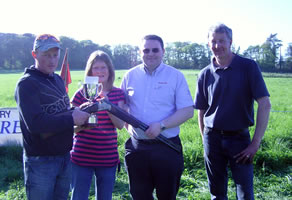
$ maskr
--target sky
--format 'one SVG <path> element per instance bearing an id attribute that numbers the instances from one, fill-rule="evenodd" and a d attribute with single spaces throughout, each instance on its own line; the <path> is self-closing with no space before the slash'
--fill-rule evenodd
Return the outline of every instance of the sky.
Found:
<path id="1" fill-rule="evenodd" d="M 49 0 L 45 1 L 39 0 L 5 0 L 0 2 L 0 33 L 15 33 L 19 34 L 28 33 L 36 34 L 49 33 L 58 36 L 66 36 L 78 40 L 90 40 L 100 45 L 108 44 L 112 46 L 119 44 L 139 45 L 142 37 L 147 34 L 156 34 L 162 37 L 165 43 L 180 41 L 181 42 L 194 42 L 200 44 L 207 44 L 207 33 L 210 26 L 221 21 L 233 30 L 233 43 L 236 48 L 240 47 L 241 51 L 245 50 L 251 45 L 262 45 L 270 35 L 277 33 L 277 38 L 283 41 L 284 50 L 288 43 L 292 43 L 292 0 Z"/>

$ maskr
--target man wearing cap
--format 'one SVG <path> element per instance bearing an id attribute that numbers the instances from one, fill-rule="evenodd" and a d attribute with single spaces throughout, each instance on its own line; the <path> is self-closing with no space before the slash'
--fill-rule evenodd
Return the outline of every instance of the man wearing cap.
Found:
<path id="1" fill-rule="evenodd" d="M 68 96 L 63 81 L 60 76 L 54 73 L 58 65 L 58 61 L 60 56 L 60 41 L 55 37 L 48 34 L 43 34 L 35 38 L 32 55 L 35 60 L 35 65 L 25 69 L 25 72 L 16 85 L 15 96 L 19 112 L 20 120 L 20 124 L 23 136 L 23 142 L 24 152 L 23 156 L 24 170 L 24 176 L 27 198 L 29 200 L 62 200 L 67 199 L 70 187 L 71 168 L 70 163 L 70 152 L 72 145 L 73 129 L 74 125 L 82 125 L 87 121 L 89 114 L 76 109 L 70 112 L 70 105 Z"/>

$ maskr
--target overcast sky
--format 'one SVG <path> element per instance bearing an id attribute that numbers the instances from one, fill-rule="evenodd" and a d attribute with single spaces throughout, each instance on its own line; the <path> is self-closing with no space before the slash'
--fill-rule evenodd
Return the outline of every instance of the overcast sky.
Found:
<path id="1" fill-rule="evenodd" d="M 233 29 L 233 42 L 236 47 L 241 46 L 241 51 L 245 50 L 248 46 L 262 44 L 271 33 L 278 33 L 278 39 L 282 40 L 285 47 L 288 43 L 292 43 L 292 0 L 204 0 L 200 1 L 196 0 L 105 0 L 50 0 L 46 1 L 36 0 L 6 0 L 0 2 L 0 32 L 5 33 L 30 33 L 34 34 L 49 33 L 59 36 L 66 36 L 78 40 L 90 40 L 101 45 L 107 44 L 111 45 L 120 44 L 124 44 L 139 45 L 140 39 L 146 34 L 156 34 L 161 36 L 165 42 L 186 41 L 204 44 L 207 42 L 206 36 L 209 27 L 216 22 L 222 22 Z"/>

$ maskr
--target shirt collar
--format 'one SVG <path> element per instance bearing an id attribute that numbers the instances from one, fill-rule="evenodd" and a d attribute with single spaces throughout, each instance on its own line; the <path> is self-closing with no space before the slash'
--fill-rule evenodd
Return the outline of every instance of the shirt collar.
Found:
<path id="1" fill-rule="evenodd" d="M 235 54 L 234 55 L 234 56 L 230 64 L 226 67 L 222 68 L 218 67 L 215 63 L 215 58 L 216 57 L 212 56 L 211 61 L 211 67 L 214 73 L 216 70 L 221 70 L 219 69 L 225 70 L 229 68 L 232 68 L 233 66 L 234 59 L 238 56 Z"/>
<path id="2" fill-rule="evenodd" d="M 155 74 L 160 72 L 160 70 L 161 72 L 164 67 L 164 65 L 162 61 L 159 66 L 155 68 L 155 70 L 151 73 L 153 74 L 150 74 L 150 73 L 147 67 L 144 65 L 143 66 L 146 74 L 153 75 L 155 75 Z"/>

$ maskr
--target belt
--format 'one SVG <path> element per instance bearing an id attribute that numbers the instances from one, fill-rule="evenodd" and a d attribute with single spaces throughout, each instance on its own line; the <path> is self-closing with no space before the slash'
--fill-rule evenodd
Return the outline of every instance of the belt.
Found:
<path id="1" fill-rule="evenodd" d="M 148 144 L 154 144 L 161 143 L 161 141 L 156 139 L 138 139 L 134 137 L 132 137 L 132 139 L 137 141 L 138 142 Z M 172 140 L 177 138 L 180 136 L 174 136 L 176 137 L 168 138 L 168 139 Z"/>
<path id="2" fill-rule="evenodd" d="M 154 139 L 138 139 L 134 137 L 131 137 L 132 140 L 139 143 L 150 144 L 162 143 L 158 140 Z"/>
<path id="3" fill-rule="evenodd" d="M 213 128 L 206 127 L 205 126 L 206 130 L 219 133 L 223 135 L 230 136 L 232 136 L 240 134 L 240 133 L 248 131 L 248 128 L 244 128 L 242 129 L 229 131 L 225 130 L 221 130 Z"/>
<path id="4" fill-rule="evenodd" d="M 154 139 L 138 139 L 136 140 L 140 143 L 149 144 L 153 144 L 162 143 L 158 140 Z"/>

